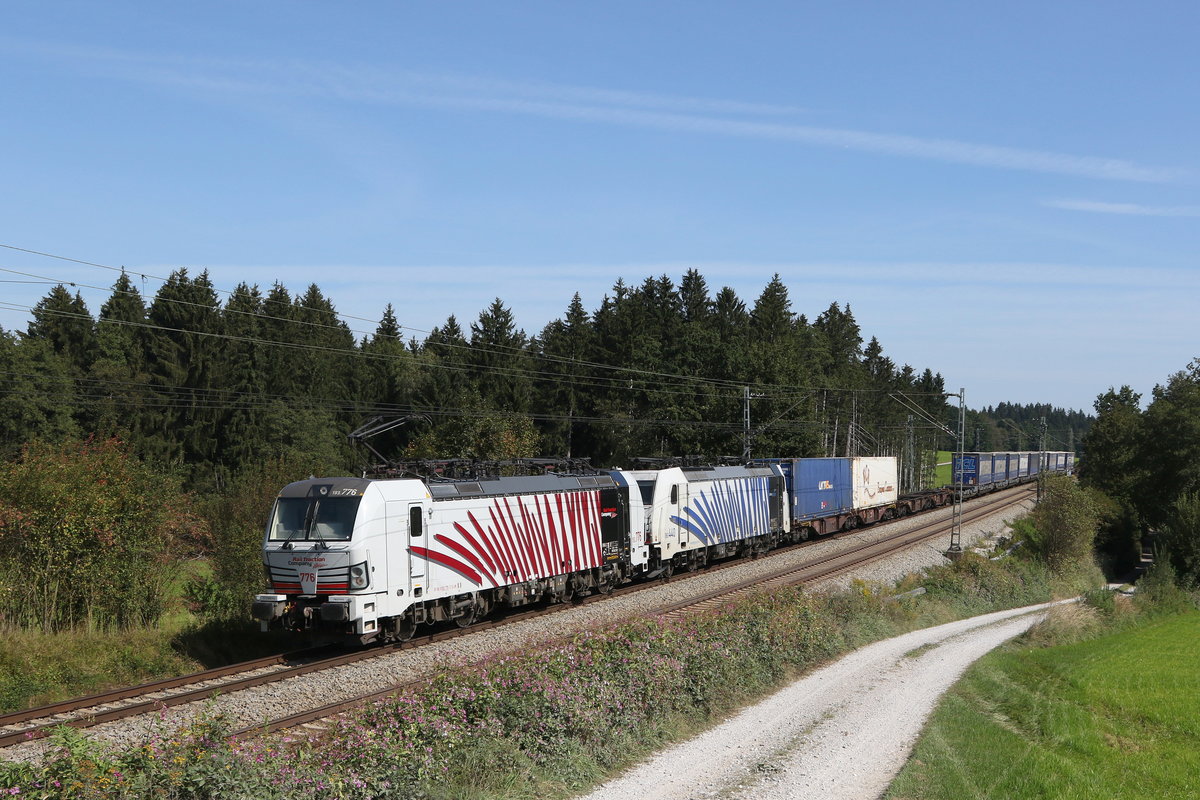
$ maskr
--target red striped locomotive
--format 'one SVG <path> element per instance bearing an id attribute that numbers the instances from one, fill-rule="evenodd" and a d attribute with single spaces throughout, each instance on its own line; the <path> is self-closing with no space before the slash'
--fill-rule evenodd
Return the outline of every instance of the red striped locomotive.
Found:
<path id="1" fill-rule="evenodd" d="M 457 480 L 327 478 L 301 481 L 283 488 L 274 505 L 264 544 L 264 562 L 273 592 L 256 596 L 253 613 L 263 624 L 365 640 L 406 640 L 421 624 L 452 620 L 465 627 L 495 607 L 514 607 L 537 601 L 561 602 L 579 594 L 607 591 L 626 580 L 692 567 L 710 558 L 767 548 L 787 531 L 786 496 L 779 467 L 723 467 L 704 470 L 669 470 Z"/>

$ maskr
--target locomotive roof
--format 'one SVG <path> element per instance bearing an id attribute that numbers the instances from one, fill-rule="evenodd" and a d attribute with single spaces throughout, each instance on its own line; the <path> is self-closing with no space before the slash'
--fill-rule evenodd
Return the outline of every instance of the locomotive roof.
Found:
<path id="1" fill-rule="evenodd" d="M 345 477 L 310 479 L 289 484 L 278 493 L 280 497 L 362 496 L 369 485 L 396 480 L 420 481 L 426 486 L 435 501 L 467 497 L 498 496 L 575 491 L 613 487 L 618 485 L 608 473 L 584 476 L 543 475 L 492 478 L 475 480 L 425 480 L 414 478 L 392 479 L 372 479 Z"/>
<path id="2" fill-rule="evenodd" d="M 372 481 L 368 479 L 349 477 L 331 477 L 327 478 L 312 478 L 288 484 L 279 493 L 278 497 L 290 497 L 361 496 Z"/>
<path id="3" fill-rule="evenodd" d="M 497 496 L 574 491 L 612 487 L 617 485 L 609 474 L 577 476 L 548 475 L 504 477 L 477 480 L 429 481 L 426 484 L 434 500 L 466 497 Z"/>
<path id="4" fill-rule="evenodd" d="M 709 467 L 696 467 L 682 468 L 687 481 L 715 480 L 735 478 L 756 477 L 768 477 L 778 474 L 770 466 L 713 466 Z"/>

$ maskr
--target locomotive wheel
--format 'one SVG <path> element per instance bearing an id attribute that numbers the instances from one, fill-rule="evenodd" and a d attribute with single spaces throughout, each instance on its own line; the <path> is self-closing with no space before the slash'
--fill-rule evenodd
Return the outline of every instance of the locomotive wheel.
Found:
<path id="1" fill-rule="evenodd" d="M 468 628 L 477 620 L 477 608 L 472 605 L 472 608 L 462 615 L 455 618 L 456 625 L 460 628 Z"/>
<path id="2" fill-rule="evenodd" d="M 608 595 L 612 594 L 615 588 L 615 583 L 614 576 L 610 573 L 603 573 L 597 580 L 597 592 L 602 595 Z"/>
<path id="3" fill-rule="evenodd" d="M 403 642 L 411 640 L 415 634 L 417 627 L 416 623 L 410 616 L 406 616 L 397 623 L 395 637 L 397 641 Z"/>

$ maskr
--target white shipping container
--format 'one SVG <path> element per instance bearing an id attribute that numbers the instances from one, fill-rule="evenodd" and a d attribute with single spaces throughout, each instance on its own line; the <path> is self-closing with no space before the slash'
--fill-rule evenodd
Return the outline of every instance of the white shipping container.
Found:
<path id="1" fill-rule="evenodd" d="M 853 508 L 857 510 L 895 503 L 898 499 L 898 471 L 896 457 L 862 457 L 852 459 Z"/>

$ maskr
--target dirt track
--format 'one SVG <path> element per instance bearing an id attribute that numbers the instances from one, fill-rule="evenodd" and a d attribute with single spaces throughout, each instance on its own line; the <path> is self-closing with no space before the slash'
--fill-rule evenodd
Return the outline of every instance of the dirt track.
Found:
<path id="1" fill-rule="evenodd" d="M 716 798 L 767 800 L 808 797 L 855 800 L 880 796 L 905 762 L 926 719 L 942 695 L 975 659 L 1034 625 L 1051 603 L 980 616 L 910 633 L 864 647 L 815 672 L 694 739 L 662 751 L 624 775 L 595 789 L 585 800 L 694 800 Z"/>

